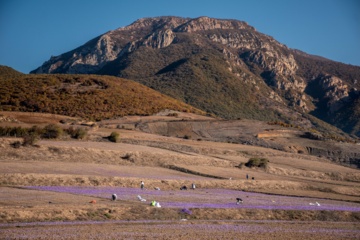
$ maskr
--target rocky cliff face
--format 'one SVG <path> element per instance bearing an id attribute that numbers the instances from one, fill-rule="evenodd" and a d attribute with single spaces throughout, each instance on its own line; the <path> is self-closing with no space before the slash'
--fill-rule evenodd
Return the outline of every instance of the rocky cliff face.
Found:
<path id="1" fill-rule="evenodd" d="M 77 50 L 55 57 L 51 57 L 51 59 L 43 64 L 42 66 L 34 71 L 34 73 L 61 73 L 65 72 L 70 73 L 78 73 L 83 74 L 90 73 L 94 73 L 100 69 L 106 63 L 115 59 L 118 55 L 121 49 L 117 48 L 117 47 L 111 36 L 111 33 L 108 33 L 98 38 L 89 45 L 85 45 Z"/>
<path id="2" fill-rule="evenodd" d="M 140 19 L 128 26 L 108 32 L 69 52 L 52 58 L 32 73 L 89 73 L 114 75 L 130 78 L 157 90 L 225 118 L 247 117 L 250 111 L 247 107 L 251 106 L 258 111 L 269 109 L 276 115 L 283 115 L 283 118 L 297 119 L 303 123 L 309 121 L 300 115 L 321 111 L 323 120 L 331 122 L 331 116 L 337 113 L 354 100 L 349 91 L 358 92 L 360 85 L 356 78 L 360 76 L 360 67 L 353 67 L 347 72 L 345 65 L 290 49 L 269 36 L 260 33 L 243 21 L 214 19 L 207 17 L 193 18 L 159 17 Z M 202 97 L 201 93 L 218 99 L 225 106 L 221 107 Z M 259 118 L 259 114 L 251 113 L 252 117 Z"/>
<path id="3" fill-rule="evenodd" d="M 323 101 L 326 101 L 326 103 L 328 110 L 328 114 L 332 114 L 339 110 L 342 107 L 349 101 L 349 92 L 348 87 L 341 79 L 334 76 L 328 75 L 326 76 L 321 76 L 318 83 L 323 92 L 324 92 Z"/>

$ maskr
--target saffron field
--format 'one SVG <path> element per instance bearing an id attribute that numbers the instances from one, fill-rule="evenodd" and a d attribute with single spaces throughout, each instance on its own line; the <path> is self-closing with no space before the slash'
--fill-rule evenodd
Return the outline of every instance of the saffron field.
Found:
<path id="1" fill-rule="evenodd" d="M 360 204 L 358 203 L 315 198 L 275 195 L 242 191 L 225 189 L 207 189 L 185 190 L 177 190 L 167 191 L 147 189 L 143 190 L 139 188 L 107 187 L 90 187 L 68 186 L 31 186 L 26 188 L 47 191 L 51 191 L 91 196 L 97 198 L 110 199 L 114 192 L 118 197 L 117 201 L 137 201 L 139 195 L 148 201 L 141 203 L 148 204 L 153 200 L 160 202 L 162 207 L 167 208 L 235 208 L 258 209 L 267 209 L 272 210 L 276 209 L 285 210 L 324 210 L 343 211 L 360 212 Z M 244 203 L 236 204 L 236 198 L 241 197 Z"/>

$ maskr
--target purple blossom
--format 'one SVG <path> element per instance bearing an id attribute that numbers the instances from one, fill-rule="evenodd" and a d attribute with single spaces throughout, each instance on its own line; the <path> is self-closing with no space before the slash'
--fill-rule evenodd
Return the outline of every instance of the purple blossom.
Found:
<path id="1" fill-rule="evenodd" d="M 188 191 L 172 190 L 168 191 L 146 190 L 142 190 L 138 188 L 112 187 L 101 187 L 45 186 L 28 187 L 28 188 L 46 191 L 51 191 L 69 193 L 110 199 L 113 193 L 117 194 L 118 200 L 139 201 L 137 196 L 139 195 L 148 201 L 144 203 L 154 200 L 160 202 L 162 207 L 186 209 L 195 208 L 234 208 L 257 209 L 267 209 L 272 210 L 276 209 L 285 210 L 319 210 L 342 211 L 349 211 L 356 212 L 360 211 L 360 204 L 356 203 L 324 199 L 301 197 L 292 197 L 288 196 L 274 195 L 225 189 L 197 189 L 194 191 Z M 243 203 L 236 204 L 236 197 L 243 198 Z"/>

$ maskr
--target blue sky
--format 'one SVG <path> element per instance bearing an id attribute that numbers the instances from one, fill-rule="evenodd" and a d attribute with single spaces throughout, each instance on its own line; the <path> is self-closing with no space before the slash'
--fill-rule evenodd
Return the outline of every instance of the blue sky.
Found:
<path id="1" fill-rule="evenodd" d="M 273 37 L 280 42 L 291 48 L 295 48 L 311 54 L 317 55 L 348 64 L 360 66 L 360 0 L 244 0 L 183 0 L 179 1 L 143 0 L 98 0 L 0 0 L 0 65 L 9 66 L 21 72 L 26 73 L 36 68 L 52 56 L 56 56 L 80 46 L 89 40 L 110 30 L 128 25 L 140 18 L 146 17 L 169 16 L 189 17 L 193 18 L 203 16 L 226 19 L 235 19 L 245 21 L 259 31 Z"/>

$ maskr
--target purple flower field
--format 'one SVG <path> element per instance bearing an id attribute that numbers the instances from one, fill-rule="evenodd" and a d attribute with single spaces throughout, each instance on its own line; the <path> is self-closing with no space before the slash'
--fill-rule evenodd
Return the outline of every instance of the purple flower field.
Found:
<path id="1" fill-rule="evenodd" d="M 46 191 L 50 191 L 84 195 L 108 199 L 110 200 L 113 193 L 117 194 L 118 200 L 135 201 L 139 202 L 138 195 L 147 200 L 140 203 L 149 204 L 153 200 L 159 202 L 163 208 L 179 208 L 183 209 L 200 208 L 235 208 L 281 210 L 328 210 L 360 212 L 360 204 L 358 203 L 303 197 L 293 197 L 240 191 L 236 190 L 222 189 L 206 189 L 166 191 L 150 190 L 142 190 L 138 188 L 106 187 L 49 186 L 34 186 L 26 188 Z M 236 198 L 242 198 L 243 203 L 236 205 Z"/>

